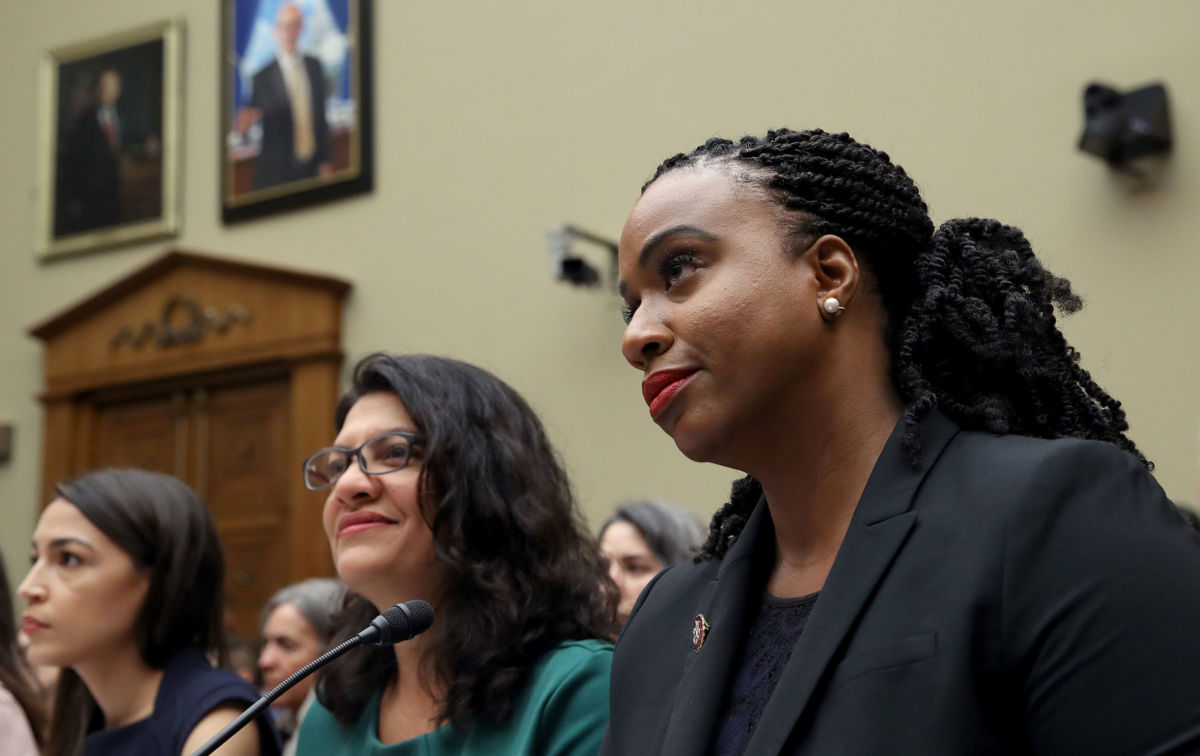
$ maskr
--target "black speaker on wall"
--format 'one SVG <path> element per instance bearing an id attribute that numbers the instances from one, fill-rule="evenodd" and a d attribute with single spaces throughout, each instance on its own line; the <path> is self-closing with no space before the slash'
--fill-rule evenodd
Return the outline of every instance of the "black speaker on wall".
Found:
<path id="1" fill-rule="evenodd" d="M 1084 131 L 1079 144 L 1080 149 L 1103 159 L 1115 166 L 1122 166 L 1136 158 L 1168 152 L 1172 146 L 1172 140 L 1167 91 L 1163 84 L 1152 84 L 1123 93 L 1106 84 L 1092 83 L 1087 86 L 1083 95 L 1085 118 Z"/>

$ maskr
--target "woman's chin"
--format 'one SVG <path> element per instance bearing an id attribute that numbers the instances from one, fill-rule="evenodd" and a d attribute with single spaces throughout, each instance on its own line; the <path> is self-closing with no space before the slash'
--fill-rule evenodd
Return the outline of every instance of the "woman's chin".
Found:
<path id="1" fill-rule="evenodd" d="M 55 649 L 44 644 L 41 646 L 31 644 L 25 655 L 28 662 L 32 665 L 57 667 L 68 666 L 75 660 L 72 659 L 65 659 L 62 654 L 55 653 Z"/>
<path id="2" fill-rule="evenodd" d="M 676 425 L 671 435 L 679 451 L 692 461 L 705 463 L 717 461 L 718 448 L 709 434 L 699 433 L 694 429 L 681 427 Z"/>
<path id="3" fill-rule="evenodd" d="M 359 554 L 350 551 L 339 556 L 335 565 L 339 578 L 354 592 L 364 595 L 369 592 L 369 588 L 383 579 L 386 572 L 385 565 L 380 564 L 378 560 L 371 558 L 367 555 Z"/>

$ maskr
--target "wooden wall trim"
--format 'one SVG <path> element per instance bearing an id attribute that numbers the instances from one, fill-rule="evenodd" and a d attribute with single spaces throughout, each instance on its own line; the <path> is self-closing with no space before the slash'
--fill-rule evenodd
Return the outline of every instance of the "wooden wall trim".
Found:
<path id="1" fill-rule="evenodd" d="M 266 278 L 272 281 L 300 287 L 310 287 L 327 291 L 341 297 L 350 292 L 351 284 L 341 279 L 259 264 L 245 261 L 176 249 L 168 252 L 158 259 L 29 329 L 29 334 L 43 341 L 48 341 L 65 329 L 81 321 L 177 268 L 187 266 L 228 273 L 245 278 Z"/>

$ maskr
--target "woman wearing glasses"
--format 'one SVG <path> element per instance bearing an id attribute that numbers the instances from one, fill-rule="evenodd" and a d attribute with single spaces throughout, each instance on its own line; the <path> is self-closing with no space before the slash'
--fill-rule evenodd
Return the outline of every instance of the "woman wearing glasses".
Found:
<path id="1" fill-rule="evenodd" d="M 309 457 L 303 467 L 307 487 L 327 493 L 322 517 L 338 573 L 350 588 L 335 643 L 363 628 L 379 610 L 409 599 L 427 599 L 438 612 L 429 632 L 391 648 L 354 651 L 328 667 L 318 685 L 318 699 L 300 729 L 297 754 L 595 754 L 606 726 L 610 646 L 602 640 L 612 633 L 614 590 L 608 590 L 604 564 L 575 507 L 565 473 L 532 410 L 514 390 L 484 370 L 450 359 L 376 354 L 361 360 L 337 409 L 334 445 Z"/>

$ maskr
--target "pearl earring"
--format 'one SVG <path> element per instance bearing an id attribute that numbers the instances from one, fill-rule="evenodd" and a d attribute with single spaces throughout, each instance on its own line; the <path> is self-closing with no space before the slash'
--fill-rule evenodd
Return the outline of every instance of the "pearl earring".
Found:
<path id="1" fill-rule="evenodd" d="M 845 310 L 838 299 L 834 297 L 828 297 L 822 303 L 822 308 L 827 314 L 836 315 Z"/>

